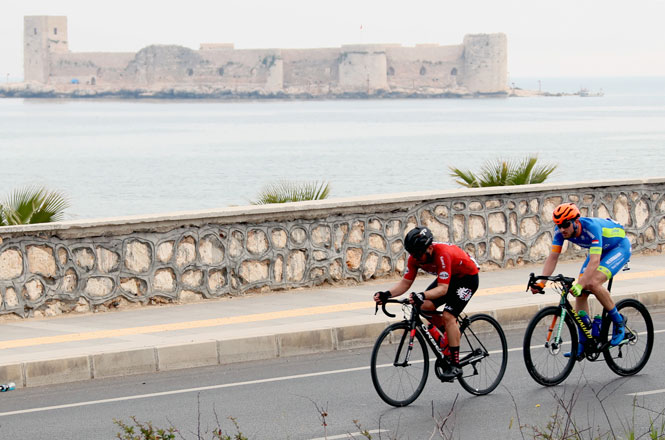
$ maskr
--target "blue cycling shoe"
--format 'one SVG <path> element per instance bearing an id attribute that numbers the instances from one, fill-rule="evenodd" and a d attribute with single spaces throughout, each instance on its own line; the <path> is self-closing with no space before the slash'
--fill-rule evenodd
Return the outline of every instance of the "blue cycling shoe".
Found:
<path id="1" fill-rule="evenodd" d="M 584 344 L 582 343 L 578 343 L 578 347 L 576 359 L 580 359 L 583 357 L 584 351 Z M 569 358 L 571 357 L 571 352 L 565 352 L 564 355 L 564 357 Z"/>
<path id="2" fill-rule="evenodd" d="M 609 345 L 613 346 L 617 346 L 624 340 L 625 334 L 625 318 L 621 314 L 621 322 L 614 322 L 613 327 L 613 335 Z"/>

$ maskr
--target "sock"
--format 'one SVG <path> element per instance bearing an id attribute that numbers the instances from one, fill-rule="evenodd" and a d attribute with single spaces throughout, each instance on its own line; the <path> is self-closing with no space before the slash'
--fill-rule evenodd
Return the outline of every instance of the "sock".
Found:
<path id="1" fill-rule="evenodd" d="M 614 323 L 618 323 L 622 322 L 622 320 L 621 316 L 618 312 L 615 306 L 613 309 L 608 312 L 608 314 Z"/>
<path id="2" fill-rule="evenodd" d="M 459 351 L 460 347 L 458 346 L 449 346 L 449 348 L 451 355 L 451 363 L 456 366 L 459 366 Z"/>

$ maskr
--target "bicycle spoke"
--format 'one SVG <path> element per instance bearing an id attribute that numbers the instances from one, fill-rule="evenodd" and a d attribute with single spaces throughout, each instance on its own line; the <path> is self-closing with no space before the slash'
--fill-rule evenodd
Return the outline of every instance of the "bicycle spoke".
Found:
<path id="1" fill-rule="evenodd" d="M 469 392 L 476 395 L 482 395 L 487 394 L 496 388 L 504 375 L 507 362 L 507 344 L 504 333 L 497 321 L 488 315 L 480 314 L 469 317 L 469 324 L 462 334 L 460 350 L 460 364 L 463 370 L 463 374 L 459 379 L 460 384 Z"/>
<path id="2" fill-rule="evenodd" d="M 556 307 L 547 307 L 538 313 L 529 324 L 525 333 L 523 348 L 525 364 L 530 375 L 539 383 L 546 386 L 559 384 L 568 376 L 573 369 L 576 357 L 577 343 L 577 333 L 571 319 L 567 317 L 562 324 L 560 309 Z M 572 353 L 567 358 L 564 353 Z"/>
<path id="3" fill-rule="evenodd" d="M 616 374 L 624 376 L 636 374 L 646 365 L 651 353 L 654 337 L 652 320 L 646 308 L 639 301 L 632 299 L 626 299 L 617 303 L 617 309 L 626 320 L 626 337 L 617 347 L 608 347 L 603 354 L 608 365 Z M 609 337 L 610 325 L 603 336 L 606 341 Z"/>
<path id="4" fill-rule="evenodd" d="M 413 347 L 409 349 L 409 328 L 407 323 L 402 322 L 390 326 L 379 336 L 372 352 L 371 371 L 373 383 L 380 397 L 386 402 L 394 406 L 405 406 L 414 401 L 421 393 L 425 385 L 429 369 L 428 354 L 424 339 L 420 333 L 416 333 L 413 342 Z M 409 361 L 405 362 L 408 353 Z"/>

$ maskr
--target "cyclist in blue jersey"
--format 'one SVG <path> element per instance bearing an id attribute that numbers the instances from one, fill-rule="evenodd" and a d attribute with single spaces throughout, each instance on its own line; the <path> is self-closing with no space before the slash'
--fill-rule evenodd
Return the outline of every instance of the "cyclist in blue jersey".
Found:
<path id="1" fill-rule="evenodd" d="M 575 306 L 578 311 L 583 310 L 589 313 L 588 300 L 588 292 L 592 293 L 608 313 L 613 323 L 613 335 L 610 343 L 614 346 L 619 344 L 623 340 L 625 332 L 623 318 L 618 312 L 608 290 L 602 285 L 618 272 L 629 260 L 631 253 L 631 245 L 622 225 L 610 219 L 581 217 L 580 212 L 576 205 L 572 203 L 565 203 L 556 207 L 553 213 L 553 220 L 556 226 L 551 251 L 545 262 L 542 275 L 549 276 L 554 272 L 564 241 L 567 240 L 589 250 L 586 260 L 583 264 L 576 284 L 572 287 L 571 292 L 576 298 Z M 580 336 L 580 343 L 578 347 L 578 358 L 582 355 L 586 338 L 583 332 Z M 537 293 L 539 288 L 533 287 L 533 293 Z M 541 281 L 540 288 L 545 286 Z"/>

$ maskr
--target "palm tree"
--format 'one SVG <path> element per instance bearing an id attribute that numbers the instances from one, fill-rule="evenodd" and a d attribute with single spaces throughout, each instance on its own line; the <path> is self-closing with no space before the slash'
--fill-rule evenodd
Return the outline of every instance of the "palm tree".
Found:
<path id="1" fill-rule="evenodd" d="M 544 182 L 557 167 L 556 163 L 536 167 L 537 157 L 533 156 L 517 161 L 499 159 L 492 162 L 488 161 L 482 167 L 480 173 L 476 174 L 469 170 L 465 171 L 454 167 L 449 167 L 451 171 L 450 176 L 458 179 L 455 182 L 462 186 L 469 187 L 480 187 L 533 184 Z"/>
<path id="2" fill-rule="evenodd" d="M 28 186 L 14 190 L 0 207 L 0 226 L 42 223 L 58 221 L 62 219 L 64 215 L 64 210 L 69 207 L 69 202 L 65 196 L 55 191 L 49 191 L 43 187 Z"/>
<path id="3" fill-rule="evenodd" d="M 267 185 L 259 194 L 257 200 L 249 202 L 254 205 L 265 204 L 282 203 L 325 199 L 329 196 L 330 188 L 329 183 L 316 181 L 308 182 L 299 182 L 283 180 L 278 182 Z"/>

